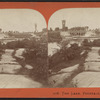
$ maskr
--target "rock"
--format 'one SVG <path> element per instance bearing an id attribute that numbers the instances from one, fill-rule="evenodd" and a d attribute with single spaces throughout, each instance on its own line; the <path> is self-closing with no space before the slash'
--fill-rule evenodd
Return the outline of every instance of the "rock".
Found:
<path id="1" fill-rule="evenodd" d="M 25 68 L 29 69 L 33 69 L 34 68 L 30 65 L 25 65 Z"/>
<path id="2" fill-rule="evenodd" d="M 66 80 L 67 82 L 68 78 L 69 80 L 71 76 L 74 72 L 75 71 L 77 70 L 78 66 L 78 64 L 74 65 L 74 66 L 62 69 L 58 72 L 55 74 L 51 76 L 50 76 L 48 80 L 49 84 L 51 84 L 52 87 L 56 87 L 63 86 Z"/>

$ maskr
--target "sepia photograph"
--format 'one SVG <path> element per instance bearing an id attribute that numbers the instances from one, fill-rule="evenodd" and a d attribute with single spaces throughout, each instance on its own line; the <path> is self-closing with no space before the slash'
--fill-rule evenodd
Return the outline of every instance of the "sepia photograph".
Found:
<path id="1" fill-rule="evenodd" d="M 58 87 L 69 87 L 67 88 L 76 87 L 74 88 L 81 87 L 100 87 L 100 79 L 99 81 L 100 75 L 100 8 L 66 8 L 57 11 L 50 17 L 48 25 L 48 63 L 49 61 L 48 67 L 49 73 L 48 78 L 48 82 L 50 85 L 50 86 L 55 88 Z"/>
<path id="2" fill-rule="evenodd" d="M 47 62 L 47 27 L 45 19 L 41 14 L 41 13 L 35 10 L 31 9 L 0 9 L 0 88 L 39 88 L 46 87 L 47 81 L 47 67 L 48 69 Z"/>

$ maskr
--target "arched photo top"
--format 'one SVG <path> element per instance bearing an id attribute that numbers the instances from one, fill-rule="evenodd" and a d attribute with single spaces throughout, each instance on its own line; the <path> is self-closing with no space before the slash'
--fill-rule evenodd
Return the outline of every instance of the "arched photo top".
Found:
<path id="1" fill-rule="evenodd" d="M 55 12 L 50 18 L 48 24 L 48 29 L 52 28 L 53 30 L 57 27 L 59 27 L 61 30 L 62 26 L 62 20 L 65 20 L 66 27 L 70 28 L 74 27 L 78 27 L 81 26 L 79 27 L 87 26 L 91 29 L 100 28 L 100 8 L 64 8 L 66 9 L 61 9 Z"/>
<path id="2" fill-rule="evenodd" d="M 46 22 L 44 18 L 41 14 L 41 13 L 35 10 L 29 9 L 0 9 L 0 69 L 0 88 L 41 88 L 46 87 L 47 81 L 46 79 L 47 75 L 46 71 L 48 67 L 47 64 L 47 31 Z M 3 72 L 3 77 L 2 75 Z"/>
<path id="3" fill-rule="evenodd" d="M 38 30 L 39 32 L 42 31 L 43 28 L 47 28 L 46 22 L 45 19 L 41 13 L 35 10 L 31 9 L 0 9 L 0 29 L 1 27 L 2 31 L 6 32 L 4 31 L 11 31 L 26 32 L 35 32 L 33 31 Z"/>

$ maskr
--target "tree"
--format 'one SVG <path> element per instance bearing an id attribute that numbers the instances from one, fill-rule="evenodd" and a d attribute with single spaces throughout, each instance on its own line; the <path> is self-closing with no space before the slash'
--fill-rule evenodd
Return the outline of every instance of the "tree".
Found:
<path id="1" fill-rule="evenodd" d="M 84 39 L 83 44 L 85 46 L 87 46 L 89 43 L 87 39 Z"/>
<path id="2" fill-rule="evenodd" d="M 49 31 L 53 31 L 53 29 L 51 27 Z"/>
<path id="3" fill-rule="evenodd" d="M 48 78 L 47 77 L 48 70 L 47 69 L 47 43 L 42 43 L 41 40 L 36 41 L 36 40 L 37 39 L 33 38 L 29 40 L 28 40 L 26 45 L 26 49 L 24 53 L 23 54 L 24 58 L 25 56 L 25 60 L 26 64 L 28 64 L 32 66 L 33 66 L 33 71 L 32 69 L 30 75 L 33 76 L 35 76 L 36 79 L 41 79 L 39 78 L 44 79 Z"/>
<path id="4" fill-rule="evenodd" d="M 57 28 L 56 26 L 55 31 L 59 31 L 60 30 L 58 26 Z"/>
<path id="5" fill-rule="evenodd" d="M 97 29 L 96 27 L 95 32 L 97 35 L 100 35 L 100 29 Z"/>
<path id="6" fill-rule="evenodd" d="M 61 42 L 62 38 L 60 34 L 60 32 L 57 32 L 53 31 L 55 32 L 48 32 L 48 42 Z"/>

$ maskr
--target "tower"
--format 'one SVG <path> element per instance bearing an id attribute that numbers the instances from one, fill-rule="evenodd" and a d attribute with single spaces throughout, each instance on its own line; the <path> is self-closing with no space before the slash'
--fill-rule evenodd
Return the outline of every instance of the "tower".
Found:
<path id="1" fill-rule="evenodd" d="M 37 28 L 37 24 L 35 22 L 35 33 L 38 32 Z"/>
<path id="2" fill-rule="evenodd" d="M 62 20 L 62 29 L 65 29 L 66 25 L 65 27 L 66 21 L 64 20 Z"/>

